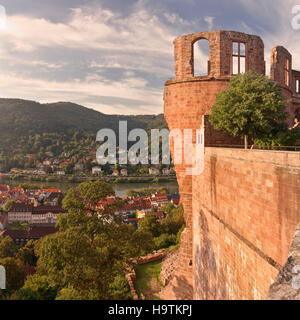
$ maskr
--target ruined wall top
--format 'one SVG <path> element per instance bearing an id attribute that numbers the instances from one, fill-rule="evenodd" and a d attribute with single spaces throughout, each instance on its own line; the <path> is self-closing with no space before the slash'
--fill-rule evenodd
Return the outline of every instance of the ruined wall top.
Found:
<path id="1" fill-rule="evenodd" d="M 271 54 L 270 62 L 271 66 L 270 71 L 270 78 L 274 80 L 282 87 L 290 88 L 292 83 L 291 78 L 292 80 L 292 56 L 288 50 L 282 46 L 277 46 L 272 49 Z"/>
<path id="2" fill-rule="evenodd" d="M 175 72 L 176 80 L 184 80 L 194 78 L 194 53 L 193 46 L 198 40 L 205 39 L 209 41 L 209 46 L 210 50 L 209 57 L 208 78 L 226 78 L 230 77 L 234 74 L 233 57 L 234 45 L 241 43 L 243 50 L 242 55 L 245 55 L 245 71 L 251 70 L 259 74 L 265 74 L 264 44 L 260 37 L 239 32 L 233 31 L 211 31 L 209 32 L 196 33 L 178 37 L 174 40 L 175 60 Z M 240 52 L 238 49 L 237 56 Z"/>

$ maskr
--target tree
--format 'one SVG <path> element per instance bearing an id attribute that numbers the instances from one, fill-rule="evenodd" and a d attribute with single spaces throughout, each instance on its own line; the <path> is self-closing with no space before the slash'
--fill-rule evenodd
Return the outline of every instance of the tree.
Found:
<path id="1" fill-rule="evenodd" d="M 156 249 L 158 250 L 160 249 L 167 248 L 171 246 L 176 244 L 176 235 L 174 234 L 161 234 L 160 236 L 154 239 Z"/>
<path id="2" fill-rule="evenodd" d="M 16 201 L 11 200 L 7 201 L 4 207 L 4 211 L 7 212 L 11 209 L 12 205 L 16 203 L 14 202 Z"/>
<path id="3" fill-rule="evenodd" d="M 84 210 L 89 213 L 93 215 L 97 212 L 97 207 L 100 200 L 105 200 L 107 196 L 114 194 L 114 191 L 111 185 L 100 180 L 94 181 L 96 182 L 90 181 L 81 183 L 77 187 L 70 190 L 69 191 L 63 201 L 63 208 L 69 211 L 72 210 Z"/>
<path id="4" fill-rule="evenodd" d="M 26 280 L 24 285 L 21 289 L 17 291 L 14 297 L 18 300 L 53 300 L 57 297 L 58 287 L 48 276 L 36 274 L 32 276 L 29 276 Z"/>
<path id="5" fill-rule="evenodd" d="M 18 220 L 13 220 L 10 227 L 11 227 L 12 230 L 27 230 L 29 227 L 29 225 L 27 221 L 21 222 Z"/>
<path id="6" fill-rule="evenodd" d="M 17 252 L 17 248 L 13 241 L 10 237 L 7 236 L 3 238 L 1 236 L 0 239 L 0 259 L 10 257 L 15 257 L 15 256 Z"/>
<path id="7" fill-rule="evenodd" d="M 141 220 L 138 223 L 139 230 L 151 233 L 154 236 L 152 237 L 157 237 L 161 234 L 162 230 L 161 225 L 159 222 L 157 217 L 153 214 L 146 214 L 146 216 Z"/>
<path id="8" fill-rule="evenodd" d="M 16 259 L 11 257 L 7 257 L 7 258 L 0 259 L 0 265 L 4 266 L 4 267 L 6 271 L 6 286 L 8 291 L 11 292 L 15 291 L 19 289 L 23 286 L 25 277 L 24 270 L 20 261 Z"/>
<path id="9" fill-rule="evenodd" d="M 18 251 L 16 257 L 24 264 L 22 265 L 36 266 L 37 260 L 34 249 L 35 245 L 35 241 L 33 240 L 31 240 L 27 242 L 25 246 L 21 247 Z"/>
<path id="10" fill-rule="evenodd" d="M 163 232 L 171 235 L 172 234 L 177 234 L 180 229 L 184 224 L 185 223 L 184 219 L 183 210 L 183 206 L 179 204 L 178 208 L 174 208 L 167 214 L 166 218 L 162 220 L 162 226 Z"/>
<path id="11" fill-rule="evenodd" d="M 258 138 L 262 139 L 267 136 L 272 135 L 281 130 L 287 117 L 285 102 L 281 89 L 275 82 L 262 75 L 258 75 L 250 71 L 244 74 L 241 74 L 231 79 L 228 89 L 220 93 L 216 97 L 216 101 L 211 110 L 211 115 L 209 120 L 215 129 L 227 132 L 234 136 L 243 137 L 245 148 L 248 149 L 248 136 L 254 139 Z"/>

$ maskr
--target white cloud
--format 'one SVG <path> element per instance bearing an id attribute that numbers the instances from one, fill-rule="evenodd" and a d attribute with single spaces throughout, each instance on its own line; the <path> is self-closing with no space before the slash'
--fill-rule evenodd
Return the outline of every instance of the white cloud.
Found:
<path id="1" fill-rule="evenodd" d="M 205 18 L 204 16 L 204 20 L 208 25 L 209 30 L 212 30 L 214 25 L 214 22 L 213 24 L 215 17 L 210 16 L 206 16 Z"/>
<path id="2" fill-rule="evenodd" d="M 156 16 L 150 14 L 140 5 L 137 10 L 127 17 L 123 17 L 111 11 L 100 8 L 73 8 L 69 20 L 64 23 L 55 23 L 42 18 L 32 18 L 20 15 L 7 16 L 7 29 L 0 32 L 0 64 L 2 58 L 11 68 L 18 65 L 31 66 L 33 71 L 30 77 L 26 78 L 12 72 L 1 75 L 0 96 L 19 97 L 43 101 L 64 100 L 72 100 L 77 99 L 85 103 L 89 96 L 98 97 L 107 96 L 122 99 L 131 99 L 140 102 L 144 107 L 151 104 L 148 113 L 157 112 L 162 112 L 162 95 L 163 88 L 155 89 L 150 87 L 147 80 L 134 76 L 135 71 L 164 74 L 170 76 L 172 72 L 173 62 L 173 39 L 175 35 L 173 30 Z M 112 81 L 107 77 L 88 73 L 84 81 L 75 79 L 66 82 L 41 80 L 38 71 L 42 68 L 55 71 L 63 68 L 68 61 L 53 63 L 44 58 L 38 59 L 29 59 L 30 55 L 35 56 L 42 50 L 48 49 L 60 52 L 71 49 L 75 52 L 93 52 L 94 59 L 85 65 L 87 71 L 90 67 L 102 69 L 115 68 L 123 69 L 128 73 L 122 73 L 121 81 Z M 110 110 L 109 104 L 105 110 Z M 140 109 L 145 113 L 142 106 Z"/>
<path id="3" fill-rule="evenodd" d="M 280 0 L 269 0 L 257 2 L 258 1 L 240 0 L 237 2 L 243 5 L 252 16 L 261 20 L 264 27 L 255 25 L 252 27 L 244 22 L 242 23 L 244 31 L 247 32 L 258 33 L 254 31 L 256 28 L 260 30 L 260 35 L 265 45 L 265 57 L 267 64 L 267 73 L 269 73 L 270 67 L 270 59 L 271 49 L 276 46 L 285 46 L 293 56 L 293 69 L 300 70 L 300 45 L 299 41 L 300 35 L 300 31 L 294 31 L 291 25 L 292 17 L 292 8 L 300 1 L 294 0 L 285 0 L 284 3 Z"/>
<path id="4" fill-rule="evenodd" d="M 95 108 L 101 111 L 98 107 L 103 107 L 109 113 L 124 113 L 127 109 L 135 113 L 149 113 L 149 109 L 153 113 L 157 113 L 161 112 L 162 96 L 162 91 L 146 88 L 146 80 L 138 78 L 127 78 L 122 81 L 108 81 L 100 76 L 93 74 L 88 74 L 84 80 L 77 79 L 67 82 L 61 82 L 38 79 L 29 79 L 21 77 L 16 73 L 6 74 L 0 73 L 0 90 L 2 97 L 11 98 L 20 98 L 32 100 L 37 100 L 41 102 L 70 101 L 70 100 L 82 103 L 86 106 Z M 97 101 L 103 98 L 134 101 L 140 104 L 139 110 L 134 110 L 125 104 L 107 103 L 89 103 L 90 97 Z M 148 112 L 144 110 L 142 106 L 148 107 Z M 147 105 L 145 101 L 152 101 Z"/>

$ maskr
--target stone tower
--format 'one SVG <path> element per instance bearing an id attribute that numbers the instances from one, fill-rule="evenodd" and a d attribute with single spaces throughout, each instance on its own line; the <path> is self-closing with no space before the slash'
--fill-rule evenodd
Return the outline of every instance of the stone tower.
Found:
<path id="1" fill-rule="evenodd" d="M 201 126 L 205 126 L 205 146 L 242 144 L 240 140 L 216 131 L 207 123 L 207 117 L 210 113 L 210 109 L 214 103 L 216 94 L 226 89 L 229 81 L 236 74 L 246 72 L 251 70 L 258 74 L 265 74 L 264 44 L 260 37 L 239 32 L 231 31 L 211 31 L 180 36 L 174 40 L 175 74 L 175 78 L 166 82 L 164 94 L 164 114 L 170 130 L 177 129 L 193 129 L 193 143 L 196 143 L 196 132 Z M 186 228 L 182 234 L 178 266 L 169 285 L 164 289 L 162 297 L 169 299 L 186 299 L 199 298 L 195 293 L 195 252 L 193 252 L 193 245 L 195 228 L 193 218 L 193 176 L 186 174 L 187 163 L 175 166 L 181 199 L 184 209 Z M 287 98 L 291 97 L 296 90 L 296 77 L 300 77 L 300 73 L 291 69 L 291 56 L 285 48 L 277 47 L 272 50 L 271 78 L 281 85 Z M 208 71 L 206 76 L 194 76 L 194 46 L 196 42 L 203 39 L 209 40 L 209 51 Z M 291 116 L 290 122 L 297 108 L 292 102 L 287 106 Z M 289 68 L 289 83 L 285 84 L 284 66 Z M 172 156 L 174 143 L 170 140 Z"/>

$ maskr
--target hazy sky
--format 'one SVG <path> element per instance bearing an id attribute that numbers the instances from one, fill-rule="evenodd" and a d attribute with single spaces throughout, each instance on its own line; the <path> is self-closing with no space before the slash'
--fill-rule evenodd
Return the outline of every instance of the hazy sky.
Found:
<path id="1" fill-rule="evenodd" d="M 294 55 L 293 67 L 300 70 L 300 30 L 293 30 L 291 25 L 293 5 L 300 4 L 299 0 L 145 0 L 0 0 L 0 4 L 6 9 L 6 28 L 0 28 L 0 97 L 29 99 L 44 102 L 69 101 L 84 105 L 105 113 L 132 114 L 159 113 L 163 112 L 163 94 L 164 82 L 173 76 L 174 71 L 173 52 L 173 39 L 179 35 L 210 30 L 236 30 L 261 36 L 265 44 L 265 58 L 268 64 L 271 47 L 282 44 Z"/>

